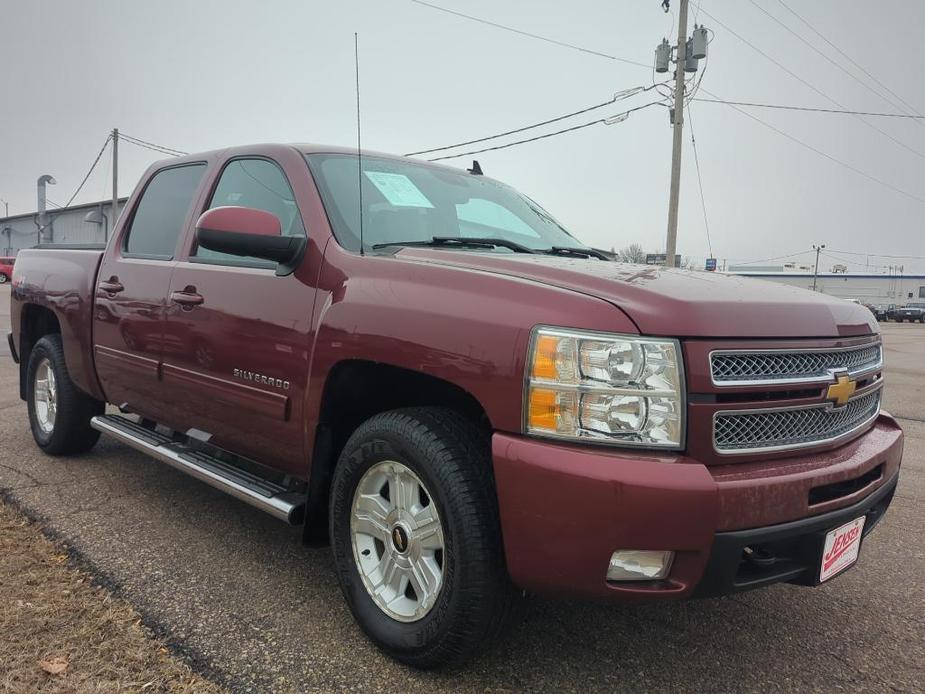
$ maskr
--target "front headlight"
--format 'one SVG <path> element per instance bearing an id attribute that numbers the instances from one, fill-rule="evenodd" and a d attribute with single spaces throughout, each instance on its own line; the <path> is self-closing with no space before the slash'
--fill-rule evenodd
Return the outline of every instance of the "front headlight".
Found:
<path id="1" fill-rule="evenodd" d="M 683 446 L 685 418 L 683 368 L 679 343 L 675 340 L 546 328 L 539 328 L 534 331 L 528 363 L 525 417 L 525 431 L 530 434 L 576 439 L 590 439 L 596 442 L 633 446 L 677 449 Z"/>

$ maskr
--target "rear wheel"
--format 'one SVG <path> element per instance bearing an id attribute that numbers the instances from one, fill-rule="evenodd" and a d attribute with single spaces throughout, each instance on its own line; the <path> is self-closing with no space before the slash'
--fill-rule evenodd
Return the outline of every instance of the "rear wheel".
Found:
<path id="1" fill-rule="evenodd" d="M 414 667 L 433 668 L 459 662 L 469 657 L 499 632 L 509 608 L 512 593 L 505 569 L 487 438 L 474 426 L 449 409 L 417 408 L 381 413 L 361 425 L 347 443 L 333 476 L 330 510 L 331 541 L 342 590 L 356 619 L 369 637 L 391 656 Z"/>
<path id="2" fill-rule="evenodd" d="M 100 433 L 90 427 L 90 418 L 103 413 L 105 404 L 80 391 L 71 381 L 66 367 L 60 335 L 46 335 L 37 342 L 30 354 L 27 371 L 27 399 L 28 413 L 33 436 L 38 446 L 46 453 L 52 455 L 71 455 L 89 450 L 99 438 Z"/>
<path id="3" fill-rule="evenodd" d="M 0 285 L 7 283 L 8 279 L 8 278 L 5 274 L 1 273 L 0 274 Z"/>

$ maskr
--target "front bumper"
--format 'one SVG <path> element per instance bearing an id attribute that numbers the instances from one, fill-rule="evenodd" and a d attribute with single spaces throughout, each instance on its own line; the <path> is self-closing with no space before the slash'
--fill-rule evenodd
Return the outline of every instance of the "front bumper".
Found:
<path id="1" fill-rule="evenodd" d="M 493 435 L 493 457 L 506 559 L 511 578 L 519 587 L 537 592 L 618 600 L 664 599 L 721 594 L 781 581 L 811 583 L 815 580 L 808 557 L 815 548 L 819 533 L 840 526 L 842 517 L 869 514 L 865 536 L 882 516 L 895 488 L 904 443 L 900 427 L 889 415 L 882 414 L 869 432 L 835 450 L 796 457 L 708 467 L 687 456 L 568 445 L 504 434 Z M 654 582 L 607 583 L 605 577 L 609 559 L 614 550 L 674 550 L 675 559 L 667 579 Z M 774 570 L 755 577 L 741 572 L 742 548 L 763 541 L 778 549 L 782 560 Z"/>

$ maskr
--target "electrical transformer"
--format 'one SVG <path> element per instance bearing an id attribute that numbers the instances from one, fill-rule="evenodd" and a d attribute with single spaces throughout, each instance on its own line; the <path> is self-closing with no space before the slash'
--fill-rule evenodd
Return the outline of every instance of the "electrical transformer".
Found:
<path id="1" fill-rule="evenodd" d="M 663 38 L 662 44 L 657 45 L 655 57 L 655 71 L 658 73 L 667 73 L 669 68 L 671 55 L 671 48 L 667 40 Z"/>

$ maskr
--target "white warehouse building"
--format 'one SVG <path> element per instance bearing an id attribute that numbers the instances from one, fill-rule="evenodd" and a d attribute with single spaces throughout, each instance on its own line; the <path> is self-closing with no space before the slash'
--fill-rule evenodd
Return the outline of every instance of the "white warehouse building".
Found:
<path id="1" fill-rule="evenodd" d="M 815 280 L 817 291 L 841 298 L 858 300 L 863 303 L 875 305 L 904 305 L 910 302 L 925 302 L 925 275 L 903 274 L 867 274 L 841 272 L 837 273 L 820 273 Z M 811 272 L 801 272 L 733 271 L 729 273 L 813 290 L 814 277 Z"/>
<path id="2" fill-rule="evenodd" d="M 47 222 L 40 228 L 38 213 L 30 213 L 0 218 L 0 253 L 4 256 L 15 256 L 20 249 L 34 247 L 39 243 L 76 244 L 100 244 L 106 241 L 112 228 L 113 216 L 111 211 L 112 200 L 76 205 L 67 208 L 49 209 L 47 213 Z M 119 210 L 123 207 L 128 198 L 119 198 Z"/>

